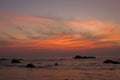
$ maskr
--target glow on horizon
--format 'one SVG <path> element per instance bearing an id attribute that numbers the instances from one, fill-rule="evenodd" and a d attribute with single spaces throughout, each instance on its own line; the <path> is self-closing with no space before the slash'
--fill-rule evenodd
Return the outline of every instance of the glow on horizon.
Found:
<path id="1" fill-rule="evenodd" d="M 69 50 L 78 50 L 83 49 L 100 48 L 107 47 L 120 46 L 119 41 L 120 43 L 120 29 L 119 24 L 111 22 L 96 20 L 86 20 L 86 21 L 71 19 L 68 20 L 64 19 L 56 19 L 40 17 L 33 16 L 17 15 L 13 15 L 1 14 L 0 17 L 1 18 L 0 23 L 0 48 L 18 48 L 37 49 L 50 49 Z"/>

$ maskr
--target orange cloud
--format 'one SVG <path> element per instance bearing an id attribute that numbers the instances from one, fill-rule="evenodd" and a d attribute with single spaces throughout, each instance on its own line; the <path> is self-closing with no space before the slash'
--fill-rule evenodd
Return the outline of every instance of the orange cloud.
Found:
<path id="1" fill-rule="evenodd" d="M 111 47 L 115 46 L 117 45 L 113 42 L 102 41 L 90 39 L 82 39 L 81 37 L 81 39 L 77 37 L 73 36 L 65 35 L 60 35 L 62 36 L 58 36 L 44 40 L 22 40 L 24 41 L 18 40 L 9 40 L 7 44 L 8 45 L 4 45 L 0 46 L 1 47 L 15 49 L 15 48 L 17 49 L 21 48 L 28 49 L 37 49 L 37 50 L 41 49 L 45 49 L 48 50 L 46 49 L 65 50 L 78 50 L 89 49 L 96 48 Z"/>
<path id="2" fill-rule="evenodd" d="M 0 47 L 11 48 L 18 48 L 37 49 L 52 49 L 71 50 L 77 50 L 84 49 L 99 48 L 116 46 L 120 46 L 120 27 L 118 24 L 110 22 L 95 20 L 88 21 L 76 20 L 63 20 L 48 18 L 34 16 L 30 16 L 12 15 L 13 16 L 7 15 L 8 16 L 2 15 L 2 16 L 0 15 L 1 18 L 0 23 Z"/>

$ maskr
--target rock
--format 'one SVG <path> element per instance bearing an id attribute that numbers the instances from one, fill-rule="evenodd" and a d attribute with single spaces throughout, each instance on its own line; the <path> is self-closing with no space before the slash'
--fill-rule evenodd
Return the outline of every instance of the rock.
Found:
<path id="1" fill-rule="evenodd" d="M 92 59 L 90 58 L 95 59 L 97 57 L 91 56 L 86 57 L 88 56 L 80 56 L 78 55 L 72 58 L 77 59 Z"/>
<path id="2" fill-rule="evenodd" d="M 63 61 L 63 59 L 58 59 L 61 61 Z"/>
<path id="3" fill-rule="evenodd" d="M 114 64 L 120 64 L 120 62 L 111 60 L 106 60 L 102 63 Z"/>
<path id="4" fill-rule="evenodd" d="M 116 61 L 114 61 L 113 64 L 120 64 L 120 62 Z"/>
<path id="5" fill-rule="evenodd" d="M 57 63 L 53 64 L 56 66 L 59 64 Z"/>
<path id="6" fill-rule="evenodd" d="M 102 63 L 112 63 L 114 61 L 112 60 L 106 60 Z"/>
<path id="7" fill-rule="evenodd" d="M 12 63 L 22 63 L 20 61 L 16 59 L 12 59 L 11 62 Z"/>
<path id="8" fill-rule="evenodd" d="M 0 60 L 6 60 L 8 59 L 2 58 Z"/>
<path id="9" fill-rule="evenodd" d="M 32 64 L 27 64 L 26 67 L 30 68 L 34 68 L 35 66 Z"/>
<path id="10" fill-rule="evenodd" d="M 79 59 L 83 57 L 76 55 L 78 56 L 76 56 L 72 58 Z"/>

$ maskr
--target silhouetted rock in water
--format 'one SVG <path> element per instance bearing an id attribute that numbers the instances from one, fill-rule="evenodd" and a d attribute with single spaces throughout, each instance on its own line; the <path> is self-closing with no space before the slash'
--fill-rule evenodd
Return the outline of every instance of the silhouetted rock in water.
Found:
<path id="1" fill-rule="evenodd" d="M 120 64 L 120 62 L 111 60 L 106 60 L 102 63 L 113 64 Z"/>
<path id="2" fill-rule="evenodd" d="M 56 66 L 59 64 L 57 63 L 53 64 Z"/>
<path id="3" fill-rule="evenodd" d="M 92 59 L 90 58 L 95 59 L 97 57 L 91 56 L 86 57 L 88 56 L 80 56 L 78 55 L 72 58 L 77 59 Z"/>
<path id="4" fill-rule="evenodd" d="M 58 59 L 61 61 L 63 61 L 63 59 Z"/>
<path id="5" fill-rule="evenodd" d="M 0 60 L 6 60 L 8 59 L 2 58 Z"/>
<path id="6" fill-rule="evenodd" d="M 26 67 L 30 68 L 34 68 L 36 67 L 32 64 L 27 64 Z"/>
<path id="7" fill-rule="evenodd" d="M 20 61 L 16 59 L 12 59 L 11 62 L 12 63 L 22 63 Z"/>
<path id="8" fill-rule="evenodd" d="M 114 61 L 112 60 L 106 60 L 102 63 L 112 63 Z"/>
<path id="9" fill-rule="evenodd" d="M 78 56 L 76 56 L 72 58 L 79 59 L 83 57 L 76 55 Z"/>

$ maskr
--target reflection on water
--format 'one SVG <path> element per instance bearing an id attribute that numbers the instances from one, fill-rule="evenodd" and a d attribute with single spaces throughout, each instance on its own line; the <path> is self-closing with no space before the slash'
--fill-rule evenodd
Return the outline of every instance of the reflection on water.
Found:
<path id="1" fill-rule="evenodd" d="M 16 64 L 11 64 L 11 59 L 5 60 L 0 61 L 0 80 L 120 80 L 120 64 L 105 64 L 102 62 L 106 59 L 113 59 L 115 60 L 120 59 L 119 57 L 97 57 L 97 59 L 93 59 L 77 60 L 70 57 L 66 57 L 62 58 L 25 58 L 20 62 L 22 63 Z M 29 64 L 27 63 L 31 63 L 35 65 L 37 67 L 33 68 L 26 68 L 26 64 Z M 53 64 L 58 63 L 58 65 L 56 66 Z"/>

